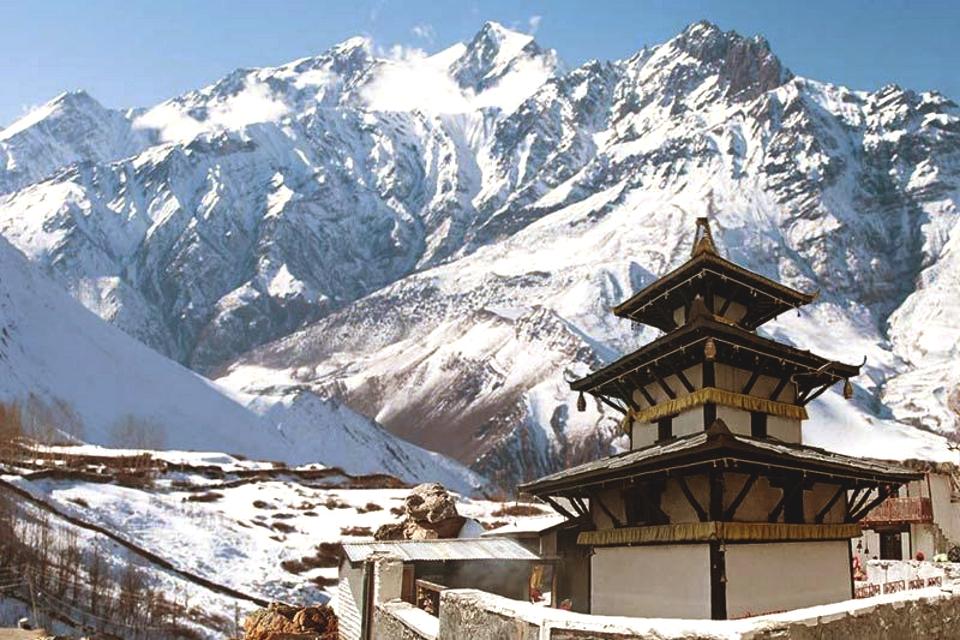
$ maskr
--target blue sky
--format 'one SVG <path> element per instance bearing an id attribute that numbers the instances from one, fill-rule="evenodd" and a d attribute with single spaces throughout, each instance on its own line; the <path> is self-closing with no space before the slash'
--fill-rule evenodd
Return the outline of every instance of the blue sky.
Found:
<path id="1" fill-rule="evenodd" d="M 0 126 L 8 124 L 31 106 L 40 104 L 66 89 L 84 88 L 108 107 L 145 106 L 214 81 L 237 67 L 272 65 L 320 52 L 351 35 L 367 35 L 384 48 L 394 44 L 416 45 L 430 52 L 471 36 L 486 19 L 534 33 L 541 44 L 555 49 L 572 66 L 591 58 L 612 59 L 628 56 L 644 45 L 664 41 L 690 23 L 704 18 L 743 34 L 765 34 L 778 56 L 797 74 L 871 90 L 890 82 L 917 89 L 937 89 L 960 101 L 957 37 L 960 29 L 960 0 L 873 0 L 715 1 L 695 0 L 633 1 L 591 0 L 586 2 L 501 0 L 453 2 L 446 0 L 359 0 L 336 2 L 297 0 L 165 0 L 159 3 L 142 0 L 0 1 Z"/>

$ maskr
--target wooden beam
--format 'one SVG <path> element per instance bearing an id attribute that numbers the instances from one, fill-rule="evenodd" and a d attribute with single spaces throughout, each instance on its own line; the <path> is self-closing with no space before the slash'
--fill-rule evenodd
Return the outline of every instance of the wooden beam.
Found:
<path id="1" fill-rule="evenodd" d="M 640 410 L 641 407 L 633 400 L 633 395 L 629 387 L 619 380 L 614 380 L 613 383 L 622 394 L 622 398 L 627 404 L 631 408 L 636 411 Z"/>
<path id="2" fill-rule="evenodd" d="M 731 521 L 734 517 L 739 507 L 759 477 L 758 473 L 754 473 L 749 476 L 740 490 L 724 513 L 723 521 Z"/>
<path id="3" fill-rule="evenodd" d="M 707 521 L 708 514 L 699 503 L 693 495 L 687 484 L 684 476 L 678 476 L 678 480 L 681 490 L 691 506 L 697 514 L 699 521 L 703 522 Z"/>
<path id="4" fill-rule="evenodd" d="M 841 485 L 836 492 L 820 511 L 815 515 L 815 524 L 822 524 L 827 514 L 840 498 L 842 496 L 846 493 L 846 486 Z"/>
<path id="5" fill-rule="evenodd" d="M 789 375 L 781 378 L 778 384 L 775 388 L 771 394 L 770 399 L 776 402 L 785 387 L 789 381 Z"/>
<path id="6" fill-rule="evenodd" d="M 613 513 L 602 500 L 597 493 L 591 493 L 590 497 L 591 501 L 596 503 L 601 509 L 610 519 L 613 524 L 614 528 L 620 528 L 623 526 L 623 522 L 617 517 Z"/>
<path id="7" fill-rule="evenodd" d="M 716 315 L 723 316 L 725 315 L 733 301 L 732 297 L 727 297 L 721 306 Z"/>
<path id="8" fill-rule="evenodd" d="M 627 380 L 637 388 L 651 407 L 657 405 L 656 401 L 648 391 L 646 390 L 645 385 L 641 384 L 638 378 L 632 375 L 626 375 Z"/>
<path id="9" fill-rule="evenodd" d="M 676 394 L 674 391 L 658 373 L 652 370 L 652 374 L 660 386 L 670 399 L 676 399 Z"/>
<path id="10" fill-rule="evenodd" d="M 710 520 L 717 521 L 722 520 L 724 513 L 723 507 L 725 486 L 723 470 L 717 468 L 713 468 L 710 473 L 709 478 L 709 516 Z"/>
<path id="11" fill-rule="evenodd" d="M 780 514 L 785 508 L 787 501 L 795 496 L 798 491 L 802 491 L 803 483 L 802 477 L 791 487 L 789 489 L 785 487 L 780 500 L 774 508 L 768 515 L 768 522 L 776 522 L 776 521 Z"/>
<path id="12" fill-rule="evenodd" d="M 751 375 L 749 379 L 742 389 L 741 394 L 749 394 L 755 384 L 758 380 L 761 374 L 758 370 L 754 370 Z"/>
<path id="13" fill-rule="evenodd" d="M 576 510 L 581 516 L 585 516 L 589 515 L 589 510 L 587 506 L 579 496 L 571 496 L 569 499 Z"/>
<path id="14" fill-rule="evenodd" d="M 866 501 L 870 494 L 870 487 L 864 487 L 855 491 L 853 498 L 848 503 L 848 521 L 849 519 L 849 515 L 859 509 Z"/>
<path id="15" fill-rule="evenodd" d="M 567 519 L 576 521 L 580 518 L 574 515 L 559 505 L 556 501 L 549 497 L 540 497 L 556 511 Z"/>
<path id="16" fill-rule="evenodd" d="M 864 505 L 858 510 L 849 516 L 852 522 L 858 522 L 876 507 L 880 505 L 884 501 L 893 493 L 892 487 L 888 485 L 884 485 L 878 488 L 878 496 L 873 500 Z"/>
<path id="17" fill-rule="evenodd" d="M 629 412 L 628 410 L 614 403 L 603 395 L 599 393 L 593 395 L 598 398 L 605 404 L 626 416 Z"/>
<path id="18" fill-rule="evenodd" d="M 830 382 L 822 386 L 818 389 L 812 393 L 805 394 L 800 401 L 800 405 L 806 405 L 814 399 L 818 397 L 822 394 L 834 384 L 834 382 Z"/>
<path id="19" fill-rule="evenodd" d="M 688 393 L 692 393 L 696 390 L 694 386 L 685 375 L 682 370 L 678 369 L 675 374 L 678 378 L 687 391 Z"/>
<path id="20" fill-rule="evenodd" d="M 656 524 L 666 524 L 670 522 L 670 518 L 662 509 L 659 503 L 659 499 L 654 495 L 659 492 L 662 496 L 663 485 L 662 482 L 657 482 L 651 481 L 644 484 L 645 497 L 651 514 L 655 516 Z"/>

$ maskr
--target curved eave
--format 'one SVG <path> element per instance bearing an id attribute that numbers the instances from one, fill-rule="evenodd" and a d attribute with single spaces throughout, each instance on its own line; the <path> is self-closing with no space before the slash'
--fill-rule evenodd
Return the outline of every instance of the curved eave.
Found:
<path id="1" fill-rule="evenodd" d="M 673 472 L 694 473 L 713 468 L 715 464 L 722 463 L 734 469 L 740 467 L 774 468 L 787 471 L 812 474 L 824 479 L 854 483 L 887 483 L 900 484 L 923 478 L 922 474 L 885 461 L 854 458 L 813 447 L 757 439 L 725 433 L 716 434 L 706 431 L 676 439 L 666 444 L 649 446 L 561 471 L 519 486 L 520 491 L 541 497 L 546 496 L 589 494 L 590 489 L 639 477 Z"/>

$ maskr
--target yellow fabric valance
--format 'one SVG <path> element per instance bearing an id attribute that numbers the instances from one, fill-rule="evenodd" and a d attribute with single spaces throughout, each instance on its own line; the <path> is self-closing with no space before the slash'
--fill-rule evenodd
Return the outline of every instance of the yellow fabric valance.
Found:
<path id="1" fill-rule="evenodd" d="M 726 522 L 710 521 L 607 529 L 581 532 L 576 542 L 581 545 L 598 546 L 612 546 L 638 544 L 667 544 L 671 543 L 720 541 L 729 542 L 756 542 L 834 540 L 851 539 L 861 535 L 861 525 L 857 523 L 823 524 L 799 524 L 752 522 Z"/>
<path id="2" fill-rule="evenodd" d="M 662 418 L 675 415 L 685 410 L 709 403 L 750 411 L 760 412 L 792 419 L 805 420 L 809 417 L 804 407 L 796 405 L 743 394 L 712 387 L 707 387 L 695 391 L 687 395 L 660 403 L 651 407 L 631 412 L 624 418 L 623 425 L 625 432 L 631 422 L 654 422 Z"/>

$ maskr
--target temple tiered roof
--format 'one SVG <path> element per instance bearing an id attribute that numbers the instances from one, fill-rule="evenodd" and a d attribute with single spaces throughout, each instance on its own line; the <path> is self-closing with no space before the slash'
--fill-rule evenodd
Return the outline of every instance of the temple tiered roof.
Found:
<path id="1" fill-rule="evenodd" d="M 705 218 L 700 218 L 698 222 L 698 233 L 693 245 L 692 255 L 689 260 L 636 293 L 628 299 L 613 308 L 614 315 L 669 331 L 678 326 L 672 313 L 673 309 L 684 304 L 688 305 L 697 297 L 707 298 L 715 294 L 724 298 L 723 306 L 737 303 L 746 307 L 747 313 L 736 323 L 746 329 L 752 330 L 784 312 L 806 305 L 816 299 L 817 293 L 803 293 L 743 268 L 721 256 L 716 249 Z M 718 309 L 719 316 L 724 312 Z"/>

